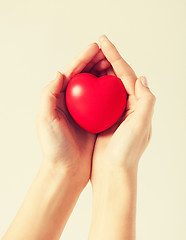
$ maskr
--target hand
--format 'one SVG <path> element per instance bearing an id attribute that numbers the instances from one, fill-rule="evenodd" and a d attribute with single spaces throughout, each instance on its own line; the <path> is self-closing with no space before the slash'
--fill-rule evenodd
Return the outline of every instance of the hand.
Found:
<path id="1" fill-rule="evenodd" d="M 69 217 L 82 190 L 87 183 L 90 176 L 91 158 L 96 136 L 87 132 L 78 126 L 68 113 L 65 102 L 65 91 L 68 81 L 76 74 L 82 71 L 87 71 L 91 72 L 93 68 L 105 69 L 110 65 L 99 48 L 98 44 L 94 43 L 88 46 L 85 50 L 64 69 L 63 74 L 58 72 L 56 78 L 45 87 L 42 92 L 40 104 L 37 115 L 37 132 L 42 149 L 43 156 L 43 160 L 39 170 L 32 184 L 20 209 L 11 225 L 3 238 L 4 240 L 15 239 L 42 239 L 49 240 L 59 239 Z"/>
<path id="2" fill-rule="evenodd" d="M 56 78 L 49 83 L 42 91 L 40 104 L 37 116 L 37 133 L 41 145 L 43 156 L 43 160 L 42 164 L 45 166 L 55 166 L 56 169 L 70 172 L 71 175 L 75 176 L 78 181 L 84 185 L 88 182 L 90 176 L 91 158 L 96 136 L 95 134 L 91 134 L 82 129 L 71 117 L 66 107 L 65 98 L 65 91 L 68 81 L 76 74 L 82 71 L 91 72 L 91 69 L 101 65 L 102 70 L 110 65 L 108 61 L 104 61 L 104 54 L 99 50 L 99 46 L 95 43 L 91 44 L 84 50 L 64 69 L 63 74 L 58 71 Z"/>
<path id="3" fill-rule="evenodd" d="M 149 89 L 146 84 L 145 78 L 141 77 L 138 79 L 132 69 L 121 56 L 113 44 L 109 41 L 107 37 L 103 35 L 98 42 L 104 55 L 111 64 L 110 68 L 102 70 L 94 69 L 99 76 L 106 75 L 114 75 L 120 78 L 123 82 L 128 94 L 128 99 L 126 109 L 124 113 L 114 126 L 103 132 L 98 134 L 95 144 L 92 162 L 91 180 L 93 191 L 93 205 L 91 226 L 89 234 L 89 240 L 96 239 L 106 239 L 110 240 L 117 239 L 126 239 L 134 240 L 136 233 L 135 227 L 136 217 L 137 176 L 137 168 L 140 157 L 148 144 L 151 136 L 151 122 L 155 100 L 154 96 Z"/>
<path id="4" fill-rule="evenodd" d="M 140 157 L 148 144 L 151 136 L 151 122 L 155 100 L 155 96 L 151 92 L 147 86 L 142 84 L 146 80 L 142 77 L 137 80 L 136 74 L 120 55 L 116 48 L 108 39 L 105 35 L 100 37 L 98 42 L 104 55 L 111 64 L 109 68 L 98 73 L 100 76 L 108 74 L 109 75 L 114 75 L 118 77 L 122 80 L 128 94 L 128 99 L 126 109 L 123 115 L 116 124 L 109 129 L 97 135 L 92 162 L 93 162 L 91 180 L 94 185 L 94 179 L 99 179 L 99 174 L 101 178 L 102 172 L 108 165 L 111 169 L 124 167 L 134 169 L 137 167 Z"/>

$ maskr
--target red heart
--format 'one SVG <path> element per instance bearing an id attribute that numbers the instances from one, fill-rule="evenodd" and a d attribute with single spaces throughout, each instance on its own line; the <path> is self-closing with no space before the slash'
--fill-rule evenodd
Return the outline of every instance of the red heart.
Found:
<path id="1" fill-rule="evenodd" d="M 81 73 L 74 76 L 69 82 L 67 86 L 66 93 L 66 104 L 69 111 L 71 115 L 74 119 L 81 127 L 89 132 L 93 133 L 97 133 L 105 130 L 113 125 L 121 116 L 124 111 L 126 104 L 127 98 L 127 94 L 124 86 L 121 80 L 117 77 L 110 75 L 106 75 L 99 78 L 89 73 Z"/>

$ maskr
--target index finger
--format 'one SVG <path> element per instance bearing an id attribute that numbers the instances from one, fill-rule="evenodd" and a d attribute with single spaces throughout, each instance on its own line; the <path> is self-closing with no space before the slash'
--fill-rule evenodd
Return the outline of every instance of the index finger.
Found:
<path id="1" fill-rule="evenodd" d="M 97 43 L 90 43 L 85 49 L 81 51 L 77 57 L 66 67 L 64 69 L 62 72 L 64 76 L 64 81 L 62 91 L 65 90 L 68 83 L 71 78 L 76 74 L 77 74 L 82 71 L 85 67 L 94 57 L 98 52 L 99 51 L 99 47 Z"/>
<path id="2" fill-rule="evenodd" d="M 105 56 L 111 64 L 117 76 L 118 77 L 122 80 L 128 94 L 134 94 L 135 84 L 137 77 L 134 71 L 129 65 L 121 56 L 116 48 L 108 38 L 104 35 L 103 35 L 99 38 L 98 42 Z"/>

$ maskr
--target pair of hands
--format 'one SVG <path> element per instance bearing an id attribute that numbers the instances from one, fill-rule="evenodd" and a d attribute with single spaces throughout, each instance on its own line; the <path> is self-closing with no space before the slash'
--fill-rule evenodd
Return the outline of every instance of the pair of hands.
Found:
<path id="1" fill-rule="evenodd" d="M 104 35 L 99 38 L 98 43 L 93 43 L 87 46 L 63 71 L 63 73 L 58 72 L 56 78 L 49 83 L 42 91 L 39 108 L 37 116 L 37 133 L 41 145 L 43 156 L 42 165 L 49 166 L 55 169 L 57 173 L 64 172 L 68 173 L 76 182 L 81 188 L 85 187 L 90 178 L 93 186 L 101 174 L 106 168 L 113 169 L 120 169 L 124 168 L 133 170 L 137 168 L 140 157 L 148 144 L 151 136 L 151 122 L 154 108 L 155 98 L 147 86 L 144 77 L 137 78 L 134 72 L 121 56 L 115 47 L 107 37 Z M 114 75 L 120 78 L 123 82 L 128 94 L 128 100 L 126 110 L 123 115 L 114 126 L 103 132 L 98 134 L 93 134 L 89 133 L 80 127 L 71 117 L 66 107 L 65 98 L 65 91 L 69 80 L 76 74 L 82 72 L 88 72 L 98 76 L 107 75 Z"/>

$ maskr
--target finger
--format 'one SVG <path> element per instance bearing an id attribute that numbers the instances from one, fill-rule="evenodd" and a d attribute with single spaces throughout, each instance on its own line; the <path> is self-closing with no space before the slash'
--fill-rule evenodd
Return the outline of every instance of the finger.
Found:
<path id="1" fill-rule="evenodd" d="M 91 61 L 91 62 L 88 63 L 82 71 L 83 72 L 89 72 L 95 64 L 96 64 L 100 61 L 105 58 L 105 57 L 101 49 L 100 48 L 98 52 L 95 56 Z"/>
<path id="2" fill-rule="evenodd" d="M 137 106 L 136 111 L 135 111 L 137 116 L 140 117 L 141 122 L 146 123 L 147 121 L 147 120 L 151 119 L 153 114 L 154 108 L 154 106 L 156 99 L 154 95 L 150 90 L 148 86 L 146 77 L 142 76 L 138 78 L 135 85 L 135 94 L 137 101 Z"/>
<path id="3" fill-rule="evenodd" d="M 107 75 L 111 75 L 116 76 L 115 72 L 113 70 L 112 66 L 111 66 L 107 69 L 106 70 Z"/>
<path id="4" fill-rule="evenodd" d="M 107 75 L 106 70 L 103 70 L 99 75 L 99 77 Z"/>
<path id="5" fill-rule="evenodd" d="M 64 76 L 64 81 L 63 88 L 62 90 L 64 91 L 69 80 L 76 74 L 81 72 L 85 67 L 94 57 L 98 52 L 99 51 L 99 47 L 97 43 L 91 43 L 93 44 L 89 44 L 74 60 L 62 71 Z"/>
<path id="6" fill-rule="evenodd" d="M 99 38 L 98 42 L 105 56 L 111 64 L 117 76 L 118 77 L 122 80 L 126 89 L 129 95 L 130 94 L 134 94 L 134 90 L 135 84 L 137 78 L 135 73 L 131 67 L 129 65 L 121 56 L 116 48 L 108 38 L 104 35 L 103 35 Z"/>
<path id="7" fill-rule="evenodd" d="M 110 62 L 106 59 L 104 59 L 102 60 L 95 65 L 91 70 L 90 73 L 94 74 L 92 73 L 96 72 L 100 72 L 107 69 L 110 65 Z"/>
<path id="8" fill-rule="evenodd" d="M 39 114 L 42 118 L 47 119 L 54 119 L 58 117 L 56 111 L 56 107 L 57 97 L 61 90 L 63 85 L 63 75 L 59 72 L 57 72 L 57 74 L 54 80 L 50 81 L 48 85 L 43 88 L 41 95 L 39 110 Z"/>

